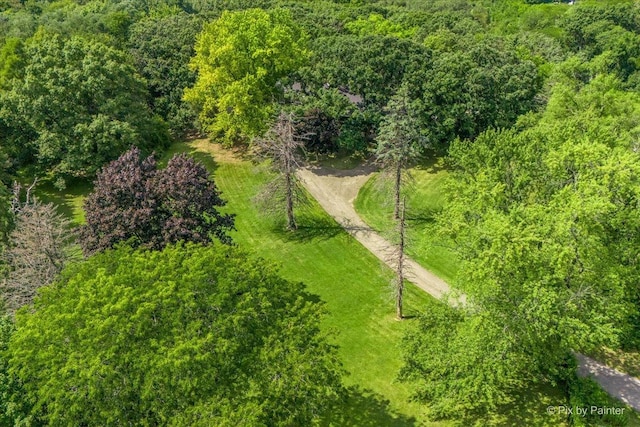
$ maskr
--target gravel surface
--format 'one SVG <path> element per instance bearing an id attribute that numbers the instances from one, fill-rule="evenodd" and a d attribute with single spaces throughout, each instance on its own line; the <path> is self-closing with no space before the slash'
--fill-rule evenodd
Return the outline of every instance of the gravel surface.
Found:
<path id="1" fill-rule="evenodd" d="M 344 229 L 390 268 L 395 269 L 394 246 L 367 225 L 356 212 L 353 203 L 360 189 L 376 170 L 374 166 L 366 164 L 350 170 L 341 170 L 315 166 L 311 166 L 298 170 L 298 176 L 305 187 L 329 215 L 333 217 Z M 608 393 L 624 402 L 637 411 L 640 411 L 640 380 L 629 375 L 620 372 L 583 355 L 577 354 L 579 366 L 578 373 L 583 376 L 592 376 Z M 436 298 L 440 298 L 451 291 L 447 283 L 412 260 L 408 256 L 405 260 L 408 267 L 407 279 Z M 464 303 L 464 296 L 460 296 L 453 304 Z"/>

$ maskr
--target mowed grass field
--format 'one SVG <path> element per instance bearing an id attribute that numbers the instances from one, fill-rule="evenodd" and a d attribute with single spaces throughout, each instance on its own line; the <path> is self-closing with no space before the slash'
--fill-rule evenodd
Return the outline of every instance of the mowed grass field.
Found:
<path id="1" fill-rule="evenodd" d="M 458 269 L 458 261 L 454 252 L 435 232 L 434 215 L 441 210 L 444 199 L 442 191 L 442 184 L 449 173 L 439 163 L 435 162 L 431 164 L 410 169 L 410 177 L 405 184 L 403 192 L 406 198 L 407 253 L 419 263 L 446 281 L 450 282 L 454 280 Z M 393 237 L 396 233 L 396 222 L 393 218 L 393 195 L 391 179 L 383 173 L 377 173 L 362 187 L 354 203 L 355 209 L 364 221 L 382 234 Z"/>
<path id="2" fill-rule="evenodd" d="M 272 176 L 265 170 L 206 141 L 199 140 L 188 144 L 176 144 L 173 151 L 186 151 L 195 156 L 213 171 L 216 183 L 228 205 L 224 210 L 236 214 L 236 231 L 231 234 L 239 245 L 278 264 L 282 275 L 291 280 L 304 282 L 310 291 L 326 303 L 328 313 L 325 320 L 327 330 L 333 332 L 345 367 L 350 374 L 345 379 L 346 384 L 356 386 L 351 403 L 340 410 L 341 414 L 335 425 L 413 425 L 422 418 L 420 406 L 409 402 L 409 386 L 396 381 L 396 375 L 401 365 L 400 340 L 407 322 L 396 322 L 390 284 L 392 272 L 345 232 L 315 203 L 300 210 L 297 220 L 300 228 L 295 232 L 285 232 L 283 219 L 263 215 L 252 199 Z M 412 315 L 438 302 L 410 285 L 407 298 L 407 314 Z M 435 423 L 431 425 L 453 425 L 449 423 Z"/>
<path id="3" fill-rule="evenodd" d="M 546 415 L 546 406 L 564 404 L 562 394 L 555 389 L 532 390 L 515 398 L 514 404 L 482 419 L 464 420 L 426 421 L 426 407 L 410 401 L 410 385 L 398 382 L 396 377 L 401 364 L 401 342 L 404 330 L 416 319 L 410 319 L 400 322 L 395 319 L 390 287 L 392 272 L 342 229 L 315 203 L 301 210 L 298 217 L 300 229 L 295 232 L 284 231 L 283 220 L 263 215 L 251 200 L 272 175 L 241 157 L 205 140 L 197 140 L 187 143 L 175 143 L 159 162 L 164 164 L 174 153 L 187 152 L 205 164 L 213 174 L 216 182 L 228 203 L 224 210 L 236 214 L 236 231 L 232 233 L 234 240 L 242 247 L 279 265 L 281 274 L 290 280 L 304 282 L 310 291 L 326 304 L 327 314 L 324 323 L 334 343 L 338 345 L 341 358 L 348 373 L 344 381 L 350 388 L 350 399 L 341 407 L 337 409 L 329 425 L 340 426 L 515 426 L 558 426 L 567 425 L 562 417 Z M 61 204 L 61 211 L 73 218 L 76 223 L 82 222 L 82 199 L 91 188 L 85 184 L 78 184 L 62 192 L 46 186 L 39 191 L 41 198 Z M 438 302 L 410 284 L 406 291 L 405 310 L 408 317 L 425 311 Z"/>

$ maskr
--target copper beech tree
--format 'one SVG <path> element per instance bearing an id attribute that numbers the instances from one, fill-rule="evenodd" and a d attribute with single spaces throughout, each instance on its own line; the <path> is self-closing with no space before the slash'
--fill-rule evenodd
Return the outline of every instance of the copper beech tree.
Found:
<path id="1" fill-rule="evenodd" d="M 226 204 L 204 166 L 185 154 L 175 155 L 168 163 L 166 168 L 159 170 L 153 156 L 143 158 L 139 149 L 134 147 L 101 170 L 96 179 L 94 192 L 90 194 L 84 204 L 86 215 L 86 224 L 80 231 L 80 242 L 86 255 L 113 247 L 118 242 L 126 241 L 134 247 L 140 246 L 159 250 L 168 244 L 184 240 L 199 243 L 209 242 L 214 238 L 224 243 L 232 243 L 227 231 L 234 228 L 234 215 L 220 213 L 217 208 Z"/>

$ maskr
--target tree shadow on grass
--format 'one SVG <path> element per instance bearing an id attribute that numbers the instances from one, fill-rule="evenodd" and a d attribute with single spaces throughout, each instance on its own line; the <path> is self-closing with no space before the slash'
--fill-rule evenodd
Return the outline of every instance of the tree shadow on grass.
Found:
<path id="1" fill-rule="evenodd" d="M 332 219 L 325 216 L 315 215 L 311 214 L 309 215 L 301 214 L 296 219 L 299 228 L 292 230 L 287 230 L 284 221 L 279 219 L 273 222 L 271 232 L 283 242 L 296 242 L 301 243 L 305 242 L 331 239 L 343 231 L 342 227 Z"/>
<path id="2" fill-rule="evenodd" d="M 568 419 L 565 414 L 549 411 L 548 407 L 556 408 L 569 405 L 560 389 L 552 387 L 548 384 L 537 384 L 519 392 L 514 392 L 512 403 L 500 406 L 493 412 L 489 414 L 469 414 L 461 418 L 462 425 L 469 426 L 485 426 L 506 427 L 517 426 L 546 427 L 569 426 Z"/>
<path id="3" fill-rule="evenodd" d="M 214 173 L 219 166 L 219 165 L 215 160 L 213 154 L 191 144 L 199 141 L 198 139 L 193 141 L 179 142 L 172 144 L 170 148 L 164 152 L 163 152 L 161 156 L 157 156 L 159 168 L 164 168 L 170 159 L 175 155 L 185 153 L 192 157 L 197 161 L 203 164 L 210 173 Z"/>
<path id="4" fill-rule="evenodd" d="M 378 427 L 382 426 L 389 427 L 404 427 L 415 426 L 416 422 L 415 418 L 400 414 L 390 408 L 390 402 L 374 392 L 370 390 L 363 390 L 358 387 L 351 386 L 347 390 L 347 396 L 341 405 L 335 407 L 321 425 L 326 426 L 331 426 Z"/>
<path id="5" fill-rule="evenodd" d="M 93 184 L 86 180 L 73 180 L 67 183 L 66 189 L 62 190 L 57 189 L 50 181 L 43 181 L 37 183 L 34 194 L 38 199 L 44 203 L 51 203 L 55 204 L 59 213 L 71 220 L 74 225 L 79 225 L 83 222 L 84 214 L 82 211 L 82 203 L 85 197 L 90 193 L 93 188 Z"/>
<path id="6" fill-rule="evenodd" d="M 442 209 L 425 208 L 423 209 L 414 209 L 408 210 L 406 215 L 406 219 L 415 225 L 420 225 L 427 224 L 425 225 L 435 224 L 437 220 L 438 215 L 442 212 Z"/>

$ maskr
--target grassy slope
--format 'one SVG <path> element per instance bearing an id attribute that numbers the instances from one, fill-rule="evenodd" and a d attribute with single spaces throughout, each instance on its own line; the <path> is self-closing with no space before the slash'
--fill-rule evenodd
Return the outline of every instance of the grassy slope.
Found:
<path id="1" fill-rule="evenodd" d="M 327 326 L 338 332 L 336 339 L 346 368 L 351 374 L 346 383 L 359 386 L 361 393 L 356 394 L 345 411 L 348 420 L 340 419 L 335 425 L 383 426 L 392 425 L 411 425 L 425 422 L 417 405 L 408 403 L 409 389 L 407 385 L 395 382 L 396 373 L 401 364 L 398 350 L 403 330 L 411 321 L 398 322 L 394 319 L 393 306 L 388 285 L 392 273 L 351 237 L 344 232 L 316 204 L 302 212 L 299 218 L 301 229 L 295 233 L 283 232 L 281 223 L 260 215 L 250 200 L 269 177 L 266 173 L 257 169 L 248 162 L 240 162 L 213 145 L 199 141 L 190 146 L 183 144 L 181 148 L 194 154 L 214 171 L 216 181 L 228 203 L 228 210 L 237 214 L 237 231 L 234 235 L 235 240 L 244 247 L 250 247 L 260 255 L 278 262 L 282 267 L 282 274 L 289 279 L 304 281 L 311 292 L 318 294 L 326 303 L 330 314 L 326 320 Z M 544 410 L 548 405 L 561 404 L 562 398 L 558 391 L 532 390 L 525 396 L 518 396 L 516 404 L 485 419 L 460 421 L 462 425 L 503 425 L 558 426 L 564 424 L 559 418 L 547 416 Z M 410 284 L 406 301 L 408 316 L 425 309 L 436 302 Z M 427 423 L 427 425 L 458 425 L 454 422 Z"/>
<path id="2" fill-rule="evenodd" d="M 251 201 L 269 175 L 248 162 L 241 162 L 218 150 L 215 163 L 208 153 L 216 146 L 198 141 L 193 148 L 183 143 L 175 148 L 193 153 L 214 171 L 216 182 L 228 203 L 227 211 L 237 214 L 236 225 L 238 231 L 232 235 L 240 245 L 278 263 L 284 276 L 289 279 L 304 282 L 312 293 L 318 294 L 325 303 L 330 314 L 326 319 L 326 326 L 337 333 L 336 338 L 346 369 L 351 373 L 346 383 L 362 387 L 361 394 L 354 403 L 353 423 L 360 425 L 410 425 L 413 417 L 419 417 L 420 409 L 417 405 L 407 403 L 409 394 L 407 385 L 395 383 L 395 376 L 400 366 L 398 345 L 405 323 L 394 320 L 393 304 L 388 286 L 392 273 L 384 267 L 357 242 L 343 231 L 315 204 L 303 211 L 298 219 L 301 229 L 295 233 L 285 232 L 279 221 L 260 215 Z M 409 314 L 436 302 L 410 286 L 407 304 Z"/>

